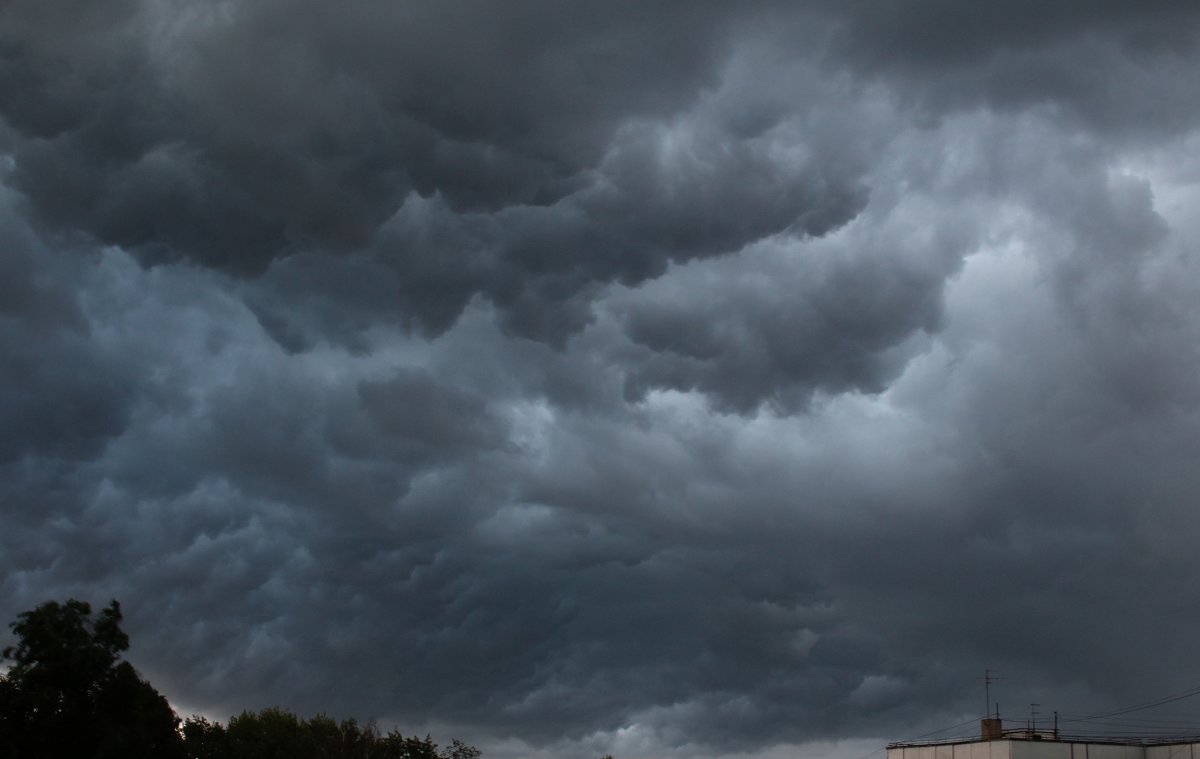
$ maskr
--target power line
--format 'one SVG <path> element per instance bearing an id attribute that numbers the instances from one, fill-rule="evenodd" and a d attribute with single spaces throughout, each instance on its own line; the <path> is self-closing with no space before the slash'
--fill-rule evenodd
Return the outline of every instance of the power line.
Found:
<path id="1" fill-rule="evenodd" d="M 1073 722 L 1084 722 L 1104 719 L 1144 710 L 1193 697 L 1200 695 L 1200 686 L 1156 699 L 1129 707 L 1102 714 L 1070 718 L 1059 717 L 1062 721 Z"/>

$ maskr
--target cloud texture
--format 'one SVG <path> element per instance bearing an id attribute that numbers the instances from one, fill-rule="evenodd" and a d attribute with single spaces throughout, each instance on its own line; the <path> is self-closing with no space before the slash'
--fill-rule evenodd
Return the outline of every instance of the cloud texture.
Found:
<path id="1" fill-rule="evenodd" d="M 1006 673 L 1005 699 L 1079 712 L 1133 702 L 1200 682 L 1192 632 L 1200 625 L 1195 462 L 1200 449 L 1199 13 L 1191 2 L 526 2 L 225 2 L 14 0 L 0 7 L 0 604 L 5 619 L 48 598 L 122 599 L 138 667 L 181 708 L 218 716 L 273 704 L 458 735 L 496 756 L 741 756 L 854 751 L 976 717 L 984 666 Z"/>

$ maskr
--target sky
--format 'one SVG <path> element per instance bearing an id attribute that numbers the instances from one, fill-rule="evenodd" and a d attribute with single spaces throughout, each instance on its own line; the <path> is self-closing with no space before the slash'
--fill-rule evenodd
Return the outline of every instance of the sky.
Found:
<path id="1" fill-rule="evenodd" d="M 1110 709 L 1200 685 L 1200 508 L 1200 9 L 1194 1 L 710 0 L 346 0 L 6 0 L 0 10 L 0 615 L 5 621 L 47 599 L 121 600 L 134 664 L 184 714 L 229 715 L 274 705 L 472 742 L 494 759 L 868 757 L 884 744 L 981 717 L 985 667 L 1006 678 L 990 686 L 1004 717 Z"/>

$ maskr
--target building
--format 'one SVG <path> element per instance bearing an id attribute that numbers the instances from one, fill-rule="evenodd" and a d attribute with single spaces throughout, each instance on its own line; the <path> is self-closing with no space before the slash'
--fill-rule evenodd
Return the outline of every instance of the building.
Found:
<path id="1" fill-rule="evenodd" d="M 917 742 L 898 742 L 887 745 L 887 759 L 1200 759 L 1200 737 L 1099 739 L 1087 737 L 1060 736 L 1057 730 L 1003 729 L 999 719 L 981 719 L 980 738 Z"/>

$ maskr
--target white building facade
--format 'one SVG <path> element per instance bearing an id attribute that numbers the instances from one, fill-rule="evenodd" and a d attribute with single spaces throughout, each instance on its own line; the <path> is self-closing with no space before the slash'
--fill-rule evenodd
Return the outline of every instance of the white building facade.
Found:
<path id="1" fill-rule="evenodd" d="M 895 743 L 887 747 L 887 759 L 1200 759 L 1200 741 L 1168 742 L 1130 740 L 1126 741 L 1089 741 L 1061 739 L 1037 735 L 1023 738 L 1008 736 L 985 740 L 927 743 Z"/>

